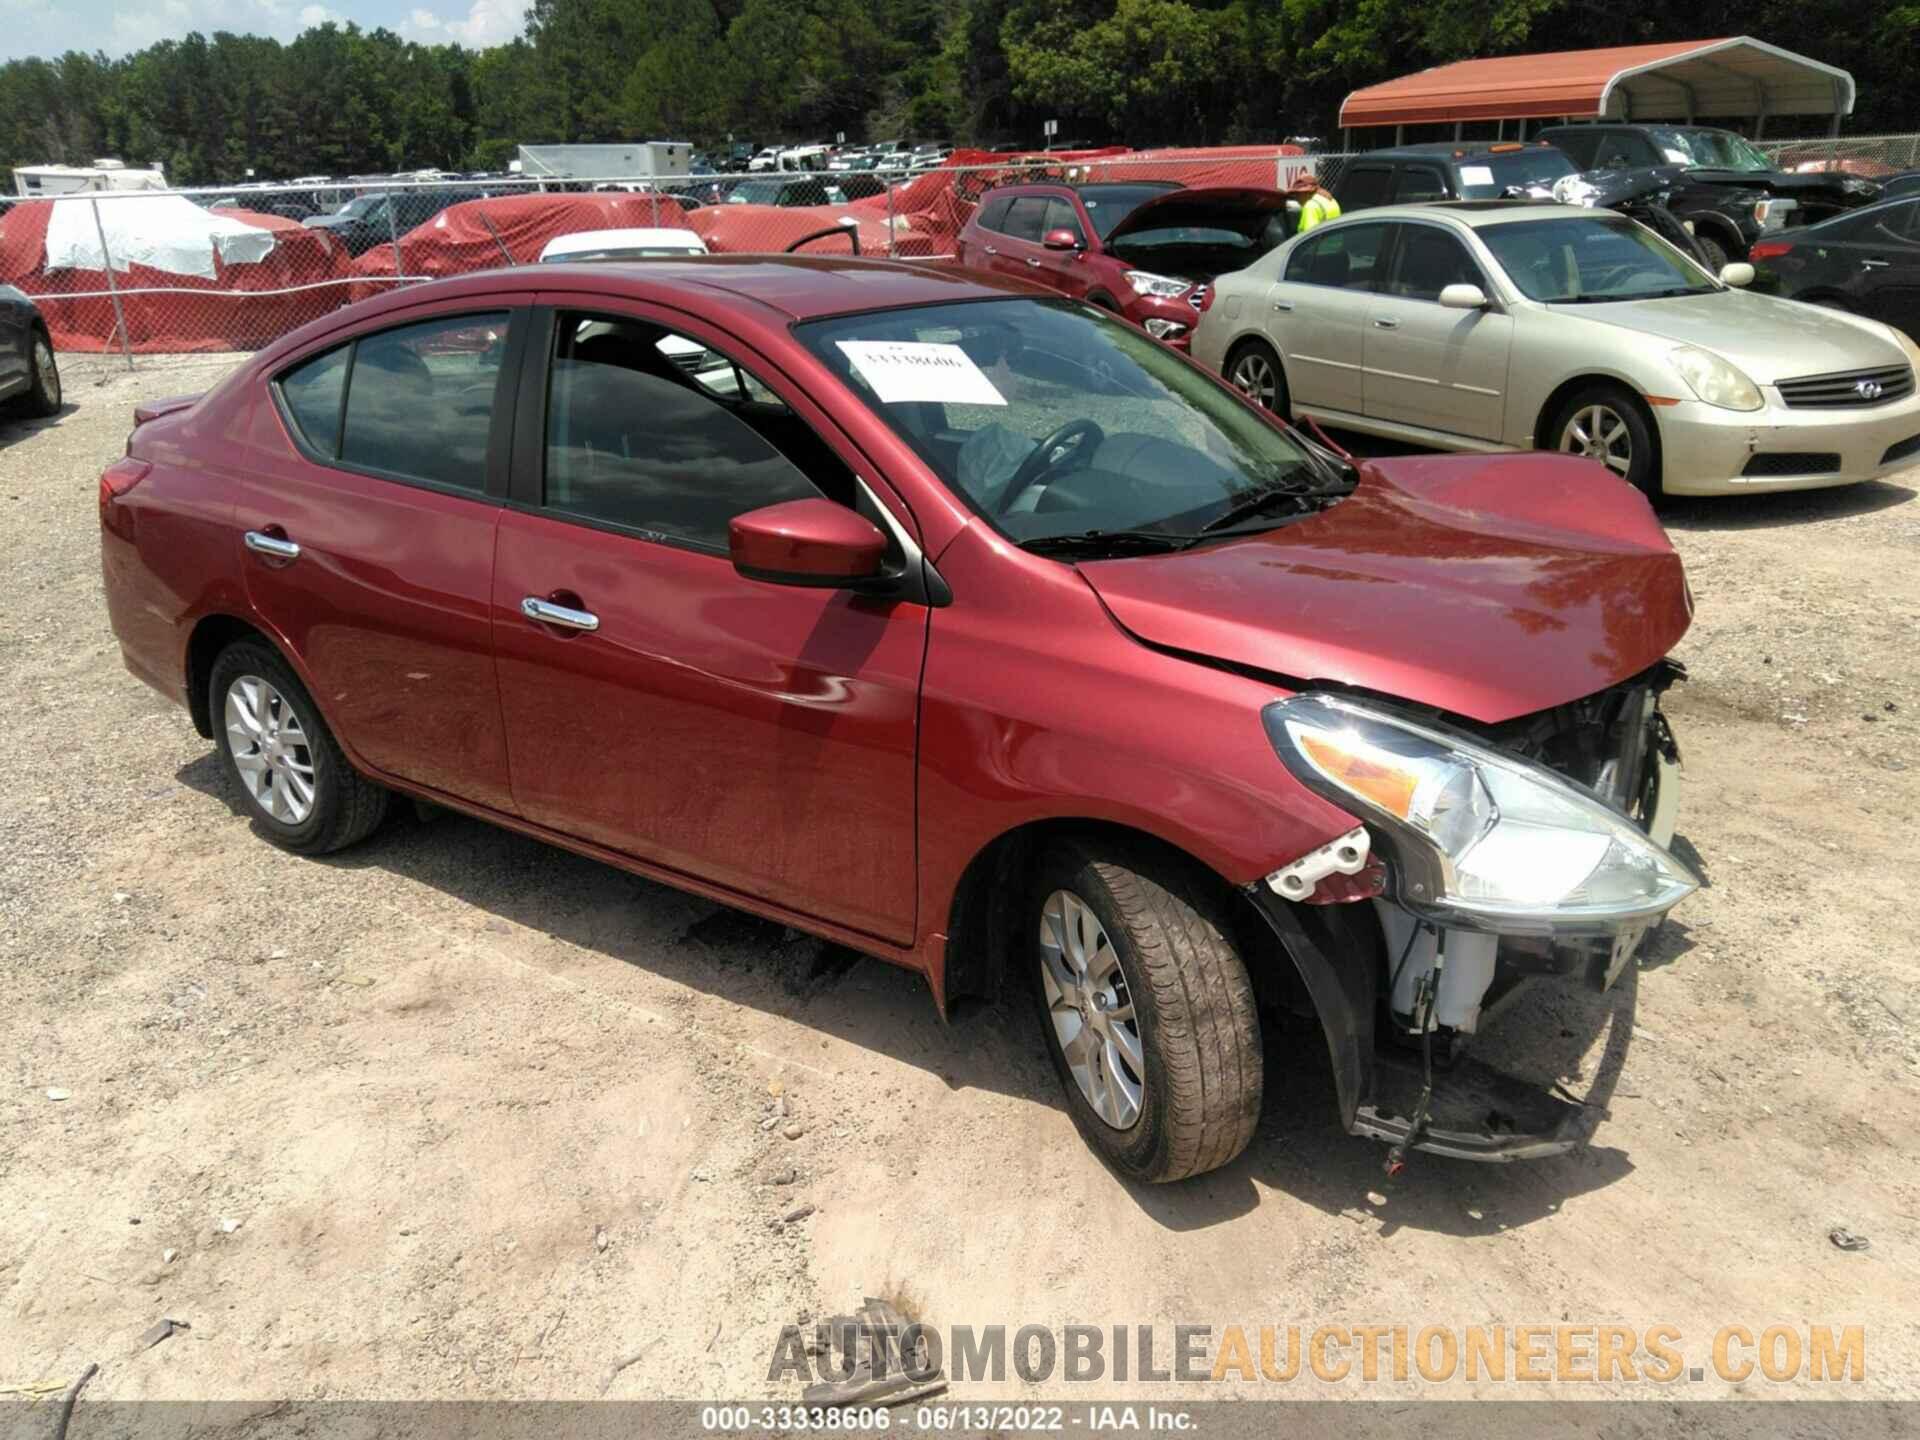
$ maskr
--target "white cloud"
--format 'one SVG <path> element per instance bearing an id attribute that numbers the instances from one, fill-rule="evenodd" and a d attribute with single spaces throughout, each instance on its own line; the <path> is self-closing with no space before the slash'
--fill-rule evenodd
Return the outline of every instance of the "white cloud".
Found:
<path id="1" fill-rule="evenodd" d="M 340 13 L 320 4 L 307 4 L 298 12 L 299 29 L 313 28 L 329 22 L 339 25 L 346 24 L 346 17 Z"/>
<path id="2" fill-rule="evenodd" d="M 69 50 L 104 50 L 114 57 L 196 31 L 209 36 L 220 30 L 289 40 L 305 29 L 330 21 L 341 25 L 351 20 L 368 29 L 384 25 L 411 39 L 483 48 L 508 42 L 522 32 L 525 0 L 451 0 L 454 5 L 466 4 L 465 12 L 438 13 L 420 0 L 0 0 L 6 23 L 0 27 L 0 61 L 34 55 L 52 57 Z"/>

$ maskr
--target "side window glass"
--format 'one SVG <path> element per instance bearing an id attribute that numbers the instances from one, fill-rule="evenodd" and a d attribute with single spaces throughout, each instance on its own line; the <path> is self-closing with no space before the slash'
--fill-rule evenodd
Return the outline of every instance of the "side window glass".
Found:
<path id="1" fill-rule="evenodd" d="M 314 450 L 329 458 L 337 458 L 339 451 L 341 412 L 351 347 L 342 345 L 281 375 L 278 383 L 282 398 L 300 434 Z"/>
<path id="2" fill-rule="evenodd" d="M 1597 136 L 1591 132 L 1562 130 L 1552 133 L 1552 141 L 1574 164 L 1582 169 L 1596 168 L 1607 163 L 1606 152 L 1613 144 L 1611 137 Z"/>
<path id="3" fill-rule="evenodd" d="M 1343 210 L 1357 210 L 1376 206 L 1386 202 L 1392 172 L 1387 166 L 1354 166 L 1338 187 L 1337 198 Z"/>
<path id="4" fill-rule="evenodd" d="M 1048 202 L 1045 197 L 1020 197 L 1014 199 L 1008 210 L 1003 230 L 1009 237 L 1039 243 L 1043 234 L 1043 223 Z"/>
<path id="5" fill-rule="evenodd" d="M 1415 203 L 1445 198 L 1445 187 L 1438 172 L 1426 166 L 1402 166 L 1397 175 L 1393 193 L 1394 203 Z"/>
<path id="6" fill-rule="evenodd" d="M 544 503 L 550 510 L 719 551 L 727 549 L 727 527 L 732 517 L 766 505 L 824 494 L 851 504 L 853 477 L 827 444 L 744 368 L 691 338 L 634 319 L 562 315 L 559 324 L 548 389 Z"/>
<path id="7" fill-rule="evenodd" d="M 1084 236 L 1078 216 L 1071 202 L 1062 198 L 1052 198 L 1047 201 L 1042 230 L 1043 235 L 1058 229 L 1064 229 L 1072 232 L 1084 244 Z"/>
<path id="8" fill-rule="evenodd" d="M 484 492 L 487 450 L 497 382 L 506 347 L 508 315 L 501 313 L 439 318 L 358 339 L 349 384 L 341 458 L 344 463 L 477 494 Z"/>
<path id="9" fill-rule="evenodd" d="M 1288 258 L 1286 276 L 1288 281 L 1359 290 L 1371 288 L 1380 251 L 1388 227 L 1380 223 L 1352 226 L 1343 226 L 1318 234 L 1295 250 Z"/>
<path id="10" fill-rule="evenodd" d="M 981 209 L 979 223 L 982 228 L 997 231 L 1003 231 L 1006 212 L 1011 202 L 1006 196 L 984 202 Z"/>
<path id="11" fill-rule="evenodd" d="M 1388 293 L 1404 298 L 1437 301 L 1441 290 L 1454 283 L 1483 285 L 1482 277 L 1465 249 L 1454 236 L 1428 225 L 1409 223 L 1400 227 L 1400 239 L 1394 258 Z"/>

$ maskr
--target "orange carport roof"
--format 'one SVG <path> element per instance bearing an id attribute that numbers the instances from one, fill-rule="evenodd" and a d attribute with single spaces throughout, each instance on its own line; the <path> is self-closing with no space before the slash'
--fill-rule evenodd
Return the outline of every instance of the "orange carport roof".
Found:
<path id="1" fill-rule="evenodd" d="M 1745 36 L 1718 39 L 1488 58 L 1441 66 L 1352 92 L 1341 107 L 1342 128 L 1524 118 L 1593 117 L 1639 120 L 1798 114 L 1847 114 L 1854 108 L 1854 81 L 1848 72 Z"/>

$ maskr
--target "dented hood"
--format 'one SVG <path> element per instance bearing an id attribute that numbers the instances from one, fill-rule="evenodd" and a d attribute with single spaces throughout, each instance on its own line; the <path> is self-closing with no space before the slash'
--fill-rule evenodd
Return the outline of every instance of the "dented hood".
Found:
<path id="1" fill-rule="evenodd" d="M 1267 532 L 1172 554 L 1083 562 L 1079 569 L 1121 625 L 1147 643 L 1273 674 L 1292 683 L 1338 682 L 1494 723 L 1580 698 L 1643 670 L 1668 653 L 1691 622 L 1691 604 L 1678 558 L 1644 498 L 1584 458 L 1531 453 L 1523 456 L 1415 456 L 1365 462 L 1355 493 L 1324 512 Z"/>

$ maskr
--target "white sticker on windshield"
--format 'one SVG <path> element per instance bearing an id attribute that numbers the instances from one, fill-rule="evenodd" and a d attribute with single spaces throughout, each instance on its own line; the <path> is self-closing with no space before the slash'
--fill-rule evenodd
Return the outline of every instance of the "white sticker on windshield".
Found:
<path id="1" fill-rule="evenodd" d="M 836 342 L 882 403 L 938 402 L 1001 406 L 1008 403 L 960 345 L 939 343 L 843 341 Z"/>
<path id="2" fill-rule="evenodd" d="M 1462 185 L 1490 185 L 1494 184 L 1491 166 L 1462 165 L 1459 172 Z"/>

